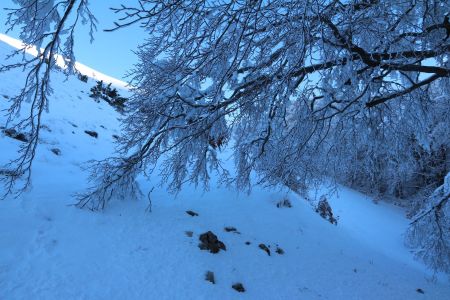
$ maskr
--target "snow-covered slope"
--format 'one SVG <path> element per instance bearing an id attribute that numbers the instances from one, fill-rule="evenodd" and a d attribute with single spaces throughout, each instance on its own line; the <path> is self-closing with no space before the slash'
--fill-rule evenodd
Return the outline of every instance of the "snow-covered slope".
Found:
<path id="1" fill-rule="evenodd" d="M 72 195 L 86 187 L 86 173 L 80 169 L 86 160 L 103 158 L 114 152 L 113 135 L 119 132 L 118 113 L 105 102 L 97 103 L 87 96 L 94 80 L 84 83 L 73 77 L 66 81 L 62 75 L 56 74 L 52 82 L 55 92 L 51 99 L 50 112 L 43 117 L 45 125 L 34 166 L 33 188 L 19 198 L 0 201 L 0 299 L 371 299 L 450 299 L 450 286 L 444 277 L 433 281 L 423 265 L 415 261 L 402 243 L 402 235 L 408 223 L 401 209 L 384 204 L 376 204 L 365 196 L 344 188 L 328 198 L 339 219 L 337 226 L 331 225 L 314 212 L 306 201 L 288 191 L 270 190 L 257 187 L 248 195 L 213 186 L 210 192 L 204 192 L 188 187 L 175 197 L 159 187 L 152 192 L 153 211 L 146 214 L 147 200 L 114 202 L 104 212 L 96 213 L 74 208 Z M 0 109 L 8 108 L 8 101 L 20 88 L 24 74 L 17 70 L 0 75 Z M 227 250 L 214 254 L 198 249 L 199 235 L 210 229 L 225 243 Z M 1 133 L 0 138 L 0 164 L 14 156 L 20 142 Z M 293 208 L 277 208 L 276 203 L 285 198 L 291 199 Z M 149 191 L 158 181 L 155 174 L 153 182 L 142 182 L 143 191 Z M 10 46 L 0 43 L 0 62 L 10 50 Z M 205 280 L 206 271 L 215 272 L 216 285 Z M 230 287 L 237 282 L 244 284 L 245 292 L 239 293 Z M 87 135 L 84 130 L 97 131 L 98 139 Z M 271 255 L 260 249 L 259 244 L 270 246 Z M 225 226 L 235 227 L 240 233 L 224 231 Z M 200 215 L 192 217 L 185 210 L 193 210 Z M 284 249 L 284 254 L 275 253 L 277 247 Z M 60 149 L 60 155 L 55 155 L 51 150 Z M 0 125 L 5 122 L 2 115 Z"/>

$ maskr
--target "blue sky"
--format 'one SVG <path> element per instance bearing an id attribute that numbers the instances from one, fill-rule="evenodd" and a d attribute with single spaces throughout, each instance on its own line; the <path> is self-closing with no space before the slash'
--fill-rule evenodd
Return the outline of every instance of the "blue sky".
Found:
<path id="1" fill-rule="evenodd" d="M 98 21 L 98 30 L 95 36 L 95 40 L 91 45 L 88 33 L 88 28 L 79 28 L 76 38 L 75 54 L 78 61 L 97 70 L 114 77 L 126 80 L 125 74 L 133 65 L 137 61 L 136 56 L 132 53 L 138 46 L 146 38 L 146 34 L 143 29 L 137 26 L 133 26 L 114 32 L 104 32 L 103 30 L 112 27 L 114 21 L 119 17 L 108 8 L 113 7 L 119 7 L 122 2 L 132 6 L 133 0 L 110 0 L 106 1 L 94 0 L 90 0 L 90 7 Z M 6 17 L 5 7 L 13 7 L 15 6 L 12 0 L 1 0 L 0 9 L 0 31 L 4 34 L 7 28 L 5 25 Z M 18 38 L 18 31 L 7 33 L 13 37 Z"/>

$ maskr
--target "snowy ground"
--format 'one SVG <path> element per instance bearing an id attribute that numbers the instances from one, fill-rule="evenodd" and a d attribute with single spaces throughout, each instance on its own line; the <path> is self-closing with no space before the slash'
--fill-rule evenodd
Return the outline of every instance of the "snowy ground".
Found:
<path id="1" fill-rule="evenodd" d="M 146 213 L 147 202 L 115 202 L 103 212 L 96 213 L 67 206 L 75 201 L 71 196 L 85 187 L 86 174 L 79 168 L 89 159 L 104 158 L 113 151 L 113 135 L 118 133 L 118 113 L 104 102 L 97 103 L 87 96 L 94 80 L 86 84 L 74 78 L 65 81 L 63 76 L 57 75 L 53 81 L 54 92 L 49 114 L 45 115 L 45 125 L 34 168 L 32 190 L 19 198 L 0 201 L 0 299 L 370 299 L 450 299 L 450 285 L 445 277 L 434 279 L 422 264 L 415 261 L 402 243 L 402 234 L 409 223 L 400 208 L 381 203 L 377 204 L 359 193 L 343 188 L 329 200 L 340 221 L 336 227 L 316 214 L 308 203 L 295 194 L 284 191 L 255 188 L 251 195 L 239 194 L 227 189 L 215 187 L 204 193 L 189 186 L 176 197 L 159 188 L 152 193 L 153 213 Z M 19 70 L 0 75 L 0 109 L 8 107 L 8 98 L 16 94 L 24 75 Z M 228 250 L 213 254 L 198 248 L 198 236 L 210 229 L 225 243 Z M 2 134 L 0 138 L 0 164 L 14 156 L 20 142 Z M 292 202 L 293 208 L 277 208 L 276 203 L 286 197 Z M 214 271 L 216 282 L 215 286 L 204 279 L 206 271 Z M 10 46 L 0 43 L 0 62 L 10 50 Z M 247 290 L 241 294 L 230 287 L 240 281 Z M 271 257 L 257 246 L 262 243 L 271 247 Z M 241 233 L 225 232 L 225 226 L 234 226 Z M 142 182 L 143 190 L 148 191 L 158 180 L 153 183 Z M 87 135 L 84 130 L 98 131 L 98 139 Z M 196 211 L 200 215 L 192 218 L 185 210 Z M 283 255 L 274 252 L 277 246 L 285 250 Z M 55 147 L 61 150 L 60 157 L 52 152 Z M 190 238 L 185 231 L 193 231 Z"/>

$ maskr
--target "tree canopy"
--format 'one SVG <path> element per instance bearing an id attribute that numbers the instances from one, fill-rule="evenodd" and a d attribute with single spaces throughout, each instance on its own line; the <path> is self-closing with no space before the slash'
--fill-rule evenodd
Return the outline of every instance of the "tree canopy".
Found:
<path id="1" fill-rule="evenodd" d="M 128 102 L 118 156 L 92 164 L 92 189 L 80 196 L 78 206 L 100 209 L 113 197 L 139 195 L 136 175 L 159 168 L 162 180 L 175 192 L 186 182 L 208 185 L 211 172 L 217 172 L 224 181 L 247 191 L 254 182 L 286 186 L 300 192 L 315 180 L 330 178 L 368 191 L 400 197 L 411 196 L 421 189 L 433 190 L 442 184 L 449 169 L 450 129 L 449 81 L 450 73 L 450 2 L 437 0 L 396 1 L 380 0 L 343 1 L 329 0 L 294 1 L 290 0 L 185 0 L 141 1 L 135 6 L 122 5 L 114 10 L 120 17 L 111 30 L 118 30 L 133 25 L 145 27 L 149 34 L 137 51 L 139 62 L 132 71 L 133 96 Z M 44 1 L 40 0 L 16 0 L 20 8 L 10 11 L 8 23 L 12 27 L 22 24 L 23 41 L 45 48 L 40 56 L 25 63 L 31 74 L 21 94 L 15 98 L 10 113 L 16 112 L 23 100 L 31 95 L 34 109 L 29 118 L 20 124 L 30 129 L 33 137 L 17 161 L 19 171 L 29 173 L 38 137 L 41 114 L 49 98 L 49 81 L 55 53 L 66 57 L 69 71 L 73 69 L 73 29 L 79 18 L 95 29 L 95 19 L 89 10 L 87 0 Z M 222 148 L 231 149 L 236 169 L 232 173 L 224 167 L 219 153 Z M 448 207 L 447 199 L 433 210 Z"/>

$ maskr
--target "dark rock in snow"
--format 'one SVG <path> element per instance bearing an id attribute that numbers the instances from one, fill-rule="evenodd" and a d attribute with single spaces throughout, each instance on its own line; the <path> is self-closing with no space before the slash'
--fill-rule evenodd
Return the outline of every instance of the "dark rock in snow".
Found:
<path id="1" fill-rule="evenodd" d="M 215 282 L 215 276 L 213 272 L 211 271 L 207 271 L 205 275 L 205 280 L 211 282 L 213 284 L 215 284 L 216 280 Z"/>
<path id="2" fill-rule="evenodd" d="M 228 226 L 223 229 L 227 232 L 233 232 L 239 234 L 241 233 L 238 231 L 237 230 L 235 227 Z"/>
<path id="3" fill-rule="evenodd" d="M 198 216 L 199 216 L 199 214 L 193 211 L 189 210 L 185 212 L 187 213 L 187 214 L 193 217 Z"/>
<path id="4" fill-rule="evenodd" d="M 270 250 L 266 245 L 261 243 L 260 245 L 259 243 L 259 248 L 265 251 L 269 256 L 271 255 Z"/>
<path id="5" fill-rule="evenodd" d="M 28 139 L 26 135 L 22 133 L 17 132 L 15 129 L 11 128 L 9 129 L 5 129 L 4 131 L 5 135 L 11 138 L 13 138 L 22 142 L 28 142 Z"/>
<path id="6" fill-rule="evenodd" d="M 198 247 L 202 250 L 208 250 L 212 253 L 218 253 L 221 249 L 225 251 L 226 251 L 226 247 L 224 243 L 219 240 L 218 239 L 216 235 L 210 231 L 207 232 L 200 235 L 199 239 L 201 242 Z"/>
<path id="7" fill-rule="evenodd" d="M 421 294 L 424 294 L 424 291 L 420 288 L 419 288 L 415 290 L 417 291 L 417 292 Z"/>
<path id="8" fill-rule="evenodd" d="M 60 156 L 61 154 L 61 150 L 57 148 L 52 148 L 51 150 L 55 155 Z"/>
<path id="9" fill-rule="evenodd" d="M 97 138 L 98 138 L 98 133 L 94 131 L 85 130 L 84 132 L 92 137 Z"/>
<path id="10" fill-rule="evenodd" d="M 232 288 L 239 292 L 245 292 L 245 289 L 242 283 L 236 283 L 232 285 Z"/>
<path id="11" fill-rule="evenodd" d="M 246 245 L 250 245 L 252 243 L 250 241 L 246 241 L 245 243 Z"/>

